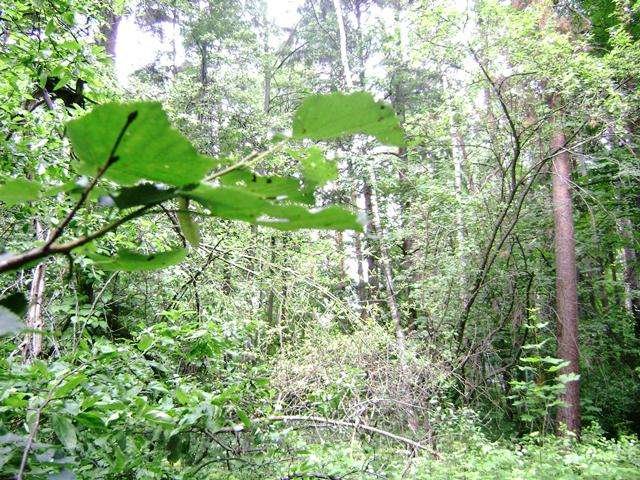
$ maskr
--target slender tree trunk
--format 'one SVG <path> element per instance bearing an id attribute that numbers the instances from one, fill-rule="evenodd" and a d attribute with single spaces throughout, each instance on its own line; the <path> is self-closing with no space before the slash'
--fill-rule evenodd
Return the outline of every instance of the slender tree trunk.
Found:
<path id="1" fill-rule="evenodd" d="M 461 305 L 465 305 L 468 300 L 467 279 L 468 265 L 467 256 L 465 250 L 465 227 L 463 207 L 463 171 L 464 153 L 461 148 L 462 139 L 452 118 L 450 129 L 450 134 L 454 172 L 454 188 L 456 203 L 455 221 L 457 245 L 457 250 L 461 279 Z"/>
<path id="2" fill-rule="evenodd" d="M 269 56 L 269 21 L 266 10 L 266 4 L 263 4 L 262 17 L 262 21 L 264 25 L 263 40 L 263 52 L 264 56 L 263 71 L 263 112 L 267 115 L 270 109 L 271 93 L 271 86 L 272 74 Z"/>
<path id="3" fill-rule="evenodd" d="M 208 47 L 204 42 L 200 46 L 200 51 L 201 55 L 200 62 L 200 79 L 201 87 L 203 91 L 207 89 L 208 83 Z"/>
<path id="4" fill-rule="evenodd" d="M 578 302 L 577 287 L 577 276 L 571 186 L 571 160 L 569 154 L 564 148 L 566 139 L 558 118 L 555 117 L 555 129 L 551 142 L 552 151 L 558 151 L 553 160 L 553 181 L 552 185 L 555 237 L 556 287 L 556 305 L 558 320 L 558 357 L 570 363 L 562 372 L 566 374 L 579 374 Z M 566 405 L 559 408 L 557 418 L 559 425 L 565 425 L 568 430 L 579 436 L 581 427 L 580 408 L 580 381 L 576 380 L 566 383 L 566 391 L 562 398 Z M 554 97 L 548 103 L 553 110 L 558 100 Z"/>
<path id="5" fill-rule="evenodd" d="M 414 285 L 418 280 L 418 276 L 415 265 L 416 261 L 414 232 L 415 228 L 411 216 L 411 202 L 410 195 L 406 192 L 411 192 L 411 175 L 407 159 L 407 147 L 399 147 L 397 156 L 401 159 L 398 174 L 399 185 L 405 194 L 401 194 L 400 207 L 400 213 L 404 234 L 402 241 L 403 258 L 401 263 L 405 281 L 403 296 L 408 306 L 408 320 L 409 325 L 413 324 L 417 318 L 418 312 L 416 305 L 411 298 Z M 393 107 L 397 114 L 401 126 L 405 124 L 406 108 L 408 100 L 407 93 L 410 88 L 407 84 L 410 80 L 408 73 L 409 61 L 409 47 L 406 15 L 403 1 L 394 1 L 396 31 L 398 40 L 396 45 L 400 53 L 400 64 L 396 69 L 393 76 L 395 85 L 394 90 Z"/>
<path id="6" fill-rule="evenodd" d="M 379 270 L 378 262 L 376 258 L 377 244 L 373 238 L 380 238 L 373 221 L 373 204 L 372 200 L 373 194 L 373 190 L 369 179 L 365 179 L 363 195 L 364 196 L 365 210 L 366 214 L 369 219 L 365 228 L 365 233 L 368 245 L 365 255 L 365 263 L 367 268 L 368 290 L 367 296 L 370 302 L 378 297 L 378 293 L 380 289 L 379 280 Z"/>
<path id="7" fill-rule="evenodd" d="M 105 44 L 104 44 L 106 53 L 110 57 L 115 61 L 116 57 L 116 53 L 117 39 L 119 27 L 122 17 L 121 15 L 117 15 L 113 12 L 109 12 L 107 19 L 107 23 L 102 27 L 102 33 L 105 38 Z"/>
<path id="8" fill-rule="evenodd" d="M 353 88 L 353 82 L 348 60 L 347 43 L 346 32 L 341 4 L 341 0 L 333 0 L 339 31 L 340 55 L 342 65 L 347 88 L 350 92 Z"/>
<path id="9" fill-rule="evenodd" d="M 178 72 L 177 61 L 177 49 L 176 40 L 179 34 L 178 17 L 178 11 L 174 2 L 172 5 L 172 16 L 171 49 L 171 54 L 172 62 L 171 69 L 173 77 L 175 78 Z"/>
<path id="10" fill-rule="evenodd" d="M 633 244 L 633 223 L 627 218 L 621 220 L 620 225 L 621 233 L 628 243 L 624 246 L 623 253 L 625 295 L 625 306 L 634 319 L 634 328 L 636 338 L 640 339 L 640 294 L 637 268 L 638 256 Z"/>
<path id="11" fill-rule="evenodd" d="M 274 317 L 275 288 L 271 278 L 269 278 L 270 286 L 269 291 L 267 297 L 267 302 L 266 313 L 268 325 L 273 325 Z M 276 239 L 274 235 L 271 235 L 270 242 L 270 263 L 268 268 L 268 272 L 270 276 L 274 275 L 274 271 L 273 266 L 275 262 L 276 256 Z"/>
<path id="12" fill-rule="evenodd" d="M 379 237 L 381 264 L 387 295 L 387 299 L 390 312 L 394 325 L 396 340 L 399 354 L 403 359 L 405 351 L 405 337 L 400 310 L 398 306 L 394 284 L 389 252 L 383 239 L 383 231 L 377 198 L 374 191 L 371 195 L 373 222 Z M 371 167 L 369 169 L 370 181 L 375 185 L 375 173 Z"/>
<path id="13" fill-rule="evenodd" d="M 357 268 L 357 274 L 358 278 L 357 291 L 361 312 L 361 315 L 364 319 L 367 315 L 367 297 L 366 284 L 364 274 L 362 244 L 362 240 L 359 232 L 354 232 L 354 245 Z M 355 205 L 357 197 L 354 191 L 351 199 Z"/>
<path id="14" fill-rule="evenodd" d="M 352 91 L 354 87 L 351 71 L 349 65 L 347 46 L 346 28 L 345 27 L 341 2 L 340 0 L 333 0 L 334 7 L 339 31 L 340 57 L 347 91 Z M 367 310 L 366 306 L 367 300 L 365 283 L 363 257 L 362 254 L 362 238 L 360 232 L 354 232 L 354 245 L 358 277 L 358 284 L 357 289 L 361 312 L 364 318 L 367 314 Z M 357 193 L 353 190 L 351 198 L 354 205 L 357 205 Z M 348 169 L 352 177 L 354 177 L 352 164 L 349 160 L 348 165 Z"/>
<path id="15" fill-rule="evenodd" d="M 26 320 L 26 327 L 35 330 L 42 330 L 44 327 L 44 322 L 42 318 L 42 306 L 44 297 L 46 270 L 46 262 L 42 262 L 35 267 L 33 273 L 33 277 L 30 289 L 29 304 Z M 30 363 L 36 359 L 40 354 L 42 350 L 43 337 L 41 333 L 28 333 L 23 344 L 23 356 L 26 362 Z M 42 227 L 40 220 L 34 219 L 34 226 L 37 240 L 44 241 L 46 236 Z"/>

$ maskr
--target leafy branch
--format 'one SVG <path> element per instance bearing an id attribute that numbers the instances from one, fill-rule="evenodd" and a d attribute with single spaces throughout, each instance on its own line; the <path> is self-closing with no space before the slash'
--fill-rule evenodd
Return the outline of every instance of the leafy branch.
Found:
<path id="1" fill-rule="evenodd" d="M 8 256 L 0 257 L 0 273 L 20 268 L 27 264 L 55 254 L 68 254 L 74 249 L 84 245 L 98 238 L 115 229 L 124 223 L 143 214 L 147 210 L 148 206 L 137 210 L 104 227 L 93 233 L 62 244 L 55 243 L 78 212 L 82 207 L 92 191 L 107 171 L 118 159 L 116 152 L 126 132 L 138 115 L 137 111 L 133 111 L 128 116 L 125 124 L 121 129 L 106 161 L 99 169 L 95 176 L 83 190 L 77 202 L 65 217 L 52 231 L 43 245 L 19 254 Z"/>

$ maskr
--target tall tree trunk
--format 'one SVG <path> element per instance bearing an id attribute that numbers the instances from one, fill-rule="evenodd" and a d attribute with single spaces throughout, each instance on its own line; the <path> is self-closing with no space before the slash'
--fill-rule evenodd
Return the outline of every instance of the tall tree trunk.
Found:
<path id="1" fill-rule="evenodd" d="M 341 4 L 341 0 L 333 0 L 339 31 L 340 55 L 345 80 L 347 88 L 350 92 L 353 88 L 353 82 L 349 65 L 347 47 L 347 43 L 346 32 Z"/>
<path id="2" fill-rule="evenodd" d="M 35 330 L 42 330 L 44 326 L 44 322 L 42 318 L 42 306 L 44 297 L 46 270 L 46 262 L 42 262 L 34 268 L 32 281 L 30 289 L 29 304 L 26 320 L 26 327 Z M 42 334 L 33 332 L 27 334 L 23 346 L 23 356 L 26 362 L 30 363 L 36 359 L 40 354 L 42 350 Z M 44 241 L 46 236 L 39 219 L 34 219 L 34 227 L 37 240 Z"/>
<path id="3" fill-rule="evenodd" d="M 634 319 L 634 327 L 636 339 L 640 339 L 640 294 L 637 268 L 638 256 L 633 241 L 634 230 L 632 222 L 627 218 L 620 220 L 620 230 L 627 243 L 624 247 L 623 253 L 625 296 L 625 306 Z"/>
<path id="4" fill-rule="evenodd" d="M 275 290 L 276 289 L 271 278 L 269 279 L 270 285 L 269 291 L 267 295 L 266 316 L 268 325 L 273 326 L 274 316 Z M 274 235 L 271 235 L 270 240 L 270 262 L 267 270 L 270 277 L 275 275 L 273 266 L 274 266 L 276 258 L 276 239 Z"/>
<path id="5" fill-rule="evenodd" d="M 552 185 L 555 239 L 556 289 L 556 307 L 558 319 L 558 357 L 570 364 L 562 370 L 566 374 L 579 374 L 578 300 L 577 289 L 577 276 L 571 186 L 571 159 L 565 147 L 566 139 L 557 114 L 554 119 L 554 131 L 551 142 L 552 151 L 557 152 L 553 160 L 553 178 Z M 558 409 L 557 420 L 559 425 L 565 425 L 567 430 L 579 435 L 581 426 L 580 409 L 580 383 L 578 379 L 567 383 L 565 392 L 562 397 L 565 405 Z M 550 109 L 555 110 L 558 98 L 554 96 L 549 101 Z"/>
<path id="6" fill-rule="evenodd" d="M 118 15 L 113 12 L 108 12 L 106 24 L 101 29 L 105 39 L 105 50 L 108 56 L 112 58 L 115 62 L 116 56 L 116 51 L 118 31 L 122 16 Z"/>
<path id="7" fill-rule="evenodd" d="M 376 258 L 377 246 L 379 244 L 372 239 L 376 238 L 380 238 L 373 221 L 373 204 L 372 200 L 373 194 L 373 190 L 371 184 L 369 183 L 371 179 L 365 179 L 363 192 L 366 216 L 370 219 L 365 226 L 365 230 L 368 247 L 364 255 L 367 272 L 368 287 L 367 296 L 370 302 L 375 300 L 378 296 L 378 291 L 380 290 L 379 279 L 379 266 Z"/>
<path id="8" fill-rule="evenodd" d="M 416 256 L 414 252 L 415 239 L 413 231 L 415 227 L 411 218 L 411 199 L 407 192 L 411 192 L 411 175 L 407 159 L 407 147 L 399 147 L 397 154 L 401 161 L 398 170 L 399 185 L 404 194 L 400 194 L 400 214 L 404 235 L 402 241 L 403 258 L 401 264 L 405 275 L 404 296 L 409 307 L 408 311 L 409 323 L 412 324 L 417 319 L 418 313 L 415 303 L 411 299 L 414 284 L 419 280 L 415 265 Z M 411 81 L 408 74 L 409 60 L 407 21 L 403 1 L 394 1 L 396 33 L 398 40 L 396 45 L 400 53 L 400 64 L 394 72 L 394 87 L 393 106 L 402 127 L 405 122 L 408 88 L 407 83 Z"/>
<path id="9" fill-rule="evenodd" d="M 347 91 L 352 91 L 354 87 L 351 71 L 349 65 L 347 46 L 346 28 L 345 27 L 341 2 L 340 0 L 333 0 L 334 7 L 339 31 L 340 57 Z M 363 255 L 362 252 L 362 238 L 360 232 L 354 232 L 354 245 L 357 267 L 358 281 L 357 290 L 361 313 L 363 317 L 367 315 L 367 307 L 366 309 L 367 298 L 365 284 Z M 351 161 L 348 161 L 348 169 L 352 178 L 354 178 L 354 170 Z M 352 201 L 357 207 L 357 199 L 358 193 L 354 190 L 351 196 Z"/>
<path id="10" fill-rule="evenodd" d="M 387 300 L 392 320 L 393 320 L 396 337 L 397 347 L 402 360 L 404 357 L 405 349 L 405 337 L 400 310 L 397 301 L 389 252 L 383 238 L 383 232 L 380 214 L 376 194 L 372 191 L 371 195 L 373 222 L 379 238 L 379 243 L 381 264 L 387 295 Z M 369 171 L 369 181 L 375 184 L 375 171 L 370 166 Z"/>
<path id="11" fill-rule="evenodd" d="M 467 280 L 468 266 L 467 256 L 465 250 L 465 228 L 463 206 L 463 173 L 464 153 L 461 148 L 462 140 L 452 116 L 450 130 L 451 150 L 454 169 L 454 189 L 456 201 L 455 223 L 457 244 L 457 251 L 461 283 L 460 297 L 461 305 L 465 306 L 468 299 Z"/>
<path id="12" fill-rule="evenodd" d="M 357 268 L 357 274 L 358 278 L 357 291 L 361 312 L 361 317 L 365 318 L 368 314 L 367 303 L 367 298 L 366 283 L 364 275 L 364 267 L 361 236 L 359 232 L 354 232 L 354 245 Z M 357 203 L 357 196 L 355 192 L 352 195 L 351 200 L 355 206 Z"/>
<path id="13" fill-rule="evenodd" d="M 208 45 L 205 43 L 200 43 L 200 52 L 201 56 L 200 61 L 200 81 L 203 92 L 205 91 L 208 85 Z"/>

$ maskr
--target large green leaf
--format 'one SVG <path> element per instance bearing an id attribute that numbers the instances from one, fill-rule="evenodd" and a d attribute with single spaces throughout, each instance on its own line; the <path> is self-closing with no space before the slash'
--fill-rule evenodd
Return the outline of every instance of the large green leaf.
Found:
<path id="1" fill-rule="evenodd" d="M 8 179 L 4 184 L 0 186 L 0 201 L 4 202 L 9 207 L 19 203 L 36 200 L 40 197 L 41 191 L 41 185 L 36 182 L 21 178 L 14 179 Z"/>
<path id="2" fill-rule="evenodd" d="M 202 205 L 210 211 L 213 216 L 229 219 L 250 222 L 282 230 L 310 229 L 361 230 L 361 225 L 354 214 L 339 207 L 330 207 L 323 209 L 309 209 L 305 206 L 298 204 L 282 204 L 272 202 L 244 189 L 224 186 L 214 187 L 206 184 L 202 184 L 194 189 L 183 193 Z"/>
<path id="3" fill-rule="evenodd" d="M 381 143 L 397 146 L 404 146 L 403 134 L 397 116 L 390 106 L 381 102 L 376 102 L 371 94 L 364 92 L 356 92 L 351 94 L 334 93 L 326 95 L 316 95 L 306 98 L 296 112 L 293 123 L 293 136 L 297 138 L 307 138 L 317 140 L 321 140 L 337 138 L 350 134 L 361 133 L 375 136 Z"/>
<path id="4" fill-rule="evenodd" d="M 321 150 L 316 147 L 312 147 L 307 150 L 307 155 L 300 158 L 304 180 L 306 185 L 313 190 L 324 185 L 328 182 L 334 180 L 338 177 L 338 172 L 336 163 L 325 158 Z"/>
<path id="5" fill-rule="evenodd" d="M 76 430 L 71 420 L 67 417 L 58 414 L 54 414 L 51 419 L 52 428 L 63 445 L 69 450 L 74 450 L 77 445 L 77 437 Z"/>
<path id="6" fill-rule="evenodd" d="M 153 184 L 145 183 L 136 186 L 123 188 L 118 191 L 117 195 L 112 195 L 113 200 L 118 208 L 123 209 L 130 208 L 135 206 L 148 205 L 156 203 L 161 203 L 174 197 L 175 188 L 162 188 Z"/>
<path id="7" fill-rule="evenodd" d="M 65 397 L 69 394 L 79 386 L 87 382 L 89 378 L 85 375 L 81 373 L 70 376 L 67 378 L 63 384 L 55 390 L 55 396 L 59 398 Z"/>
<path id="8" fill-rule="evenodd" d="M 195 222 L 189 209 L 189 200 L 183 197 L 178 197 L 178 203 L 179 209 L 177 216 L 180 228 L 187 241 L 195 248 L 199 246 L 201 238 L 198 224 Z"/>
<path id="9" fill-rule="evenodd" d="M 115 154 L 119 158 L 106 172 L 105 177 L 121 184 L 129 185 L 143 179 L 179 186 L 196 183 L 216 164 L 215 160 L 199 154 L 186 138 L 171 127 L 159 102 L 137 102 L 135 103 L 109 103 L 97 107 L 90 113 L 67 124 L 67 134 L 79 159 L 78 170 L 85 175 L 95 176 L 97 172 L 107 161 L 118 136 L 132 112 L 137 112 L 137 116 L 128 128 Z"/>
<path id="10" fill-rule="evenodd" d="M 241 188 L 249 191 L 265 199 L 297 201 L 313 204 L 313 196 L 301 189 L 300 181 L 297 178 L 276 176 L 261 176 L 244 169 L 239 169 L 228 173 L 219 178 L 222 185 Z"/>
<path id="11" fill-rule="evenodd" d="M 142 254 L 128 250 L 119 250 L 117 254 L 113 256 L 109 256 L 97 254 L 93 254 L 89 256 L 101 269 L 109 271 L 135 271 L 152 270 L 164 268 L 180 263 L 186 257 L 186 250 L 182 248 L 176 248 L 168 251 L 151 254 Z"/>
<path id="12" fill-rule="evenodd" d="M 213 216 L 234 220 L 240 220 L 255 223 L 260 215 L 273 204 L 257 195 L 243 189 L 225 186 L 215 187 L 206 184 L 202 184 L 194 189 L 184 192 L 184 195 L 194 200 L 202 205 L 210 211 Z"/>
<path id="13" fill-rule="evenodd" d="M 268 216 L 258 220 L 258 224 L 286 231 L 304 229 L 354 230 L 358 231 L 362 231 L 362 225 L 358 220 L 355 214 L 339 206 L 331 206 L 324 208 L 309 210 L 301 206 L 295 205 L 289 205 L 285 206 L 274 206 L 266 215 Z"/>
<path id="14" fill-rule="evenodd" d="M 10 334 L 16 333 L 24 328 L 24 325 L 21 318 L 26 312 L 28 304 L 26 297 L 21 293 L 15 293 L 0 299 L 0 336 Z"/>

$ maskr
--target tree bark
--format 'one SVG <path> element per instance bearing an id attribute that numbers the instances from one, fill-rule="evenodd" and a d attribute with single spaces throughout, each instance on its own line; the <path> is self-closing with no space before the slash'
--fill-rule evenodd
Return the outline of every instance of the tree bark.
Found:
<path id="1" fill-rule="evenodd" d="M 42 330 L 44 326 L 42 315 L 42 306 L 44 297 L 46 270 L 46 262 L 42 262 L 34 268 L 29 298 L 29 305 L 26 320 L 26 327 L 35 330 Z M 38 358 L 42 350 L 42 333 L 27 333 L 23 346 L 23 357 L 28 364 Z M 35 219 L 34 226 L 37 240 L 45 241 L 45 234 L 40 220 Z"/>
<path id="2" fill-rule="evenodd" d="M 561 371 L 565 374 L 579 374 L 578 298 L 577 289 L 577 276 L 572 201 L 571 194 L 571 160 L 568 152 L 564 148 L 567 140 L 556 116 L 555 121 L 555 130 L 552 135 L 551 146 L 553 152 L 558 151 L 553 160 L 553 179 L 552 186 L 555 238 L 556 290 L 556 305 L 558 321 L 558 357 L 570 364 Z M 565 425 L 568 431 L 579 435 L 581 426 L 580 405 L 580 383 L 578 379 L 567 383 L 565 392 L 562 397 L 565 404 L 558 409 L 557 420 L 559 425 Z M 554 109 L 558 100 L 554 97 L 549 100 L 549 106 Z"/>
<path id="3" fill-rule="evenodd" d="M 638 256 L 633 241 L 634 225 L 628 218 L 623 218 L 620 222 L 620 229 L 622 235 L 628 243 L 624 246 L 623 253 L 625 296 L 625 306 L 634 319 L 634 329 L 636 338 L 640 340 L 640 294 L 637 268 Z"/>
<path id="4" fill-rule="evenodd" d="M 347 88 L 350 92 L 353 88 L 353 82 L 348 60 L 347 44 L 346 31 L 343 16 L 341 2 L 340 0 L 333 0 L 334 7 L 337 19 L 339 34 L 340 52 L 340 56 Z"/>
<path id="5" fill-rule="evenodd" d="M 119 27 L 122 17 L 121 15 L 118 15 L 110 11 L 107 17 L 107 23 L 103 26 L 102 31 L 105 38 L 105 50 L 107 54 L 111 59 L 115 61 L 116 57 L 116 53 L 117 39 Z"/>

